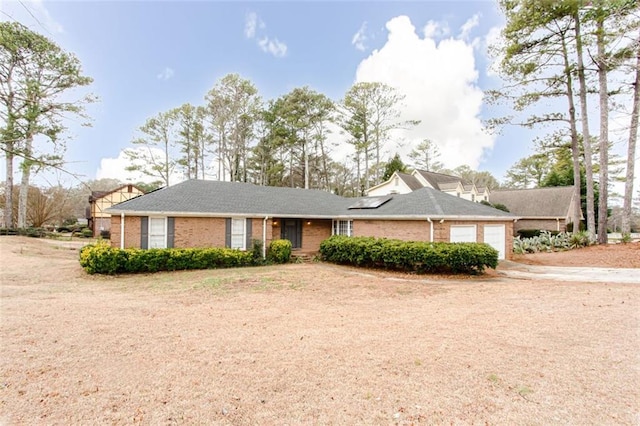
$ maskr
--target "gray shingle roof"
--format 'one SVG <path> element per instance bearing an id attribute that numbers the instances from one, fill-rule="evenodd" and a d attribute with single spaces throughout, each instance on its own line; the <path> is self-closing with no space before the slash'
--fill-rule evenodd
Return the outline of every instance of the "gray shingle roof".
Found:
<path id="1" fill-rule="evenodd" d="M 422 170 L 417 169 L 416 172 L 420 174 L 424 179 L 428 181 L 433 188 L 442 190 L 455 188 L 458 182 L 462 183 L 463 185 L 468 183 L 459 177 L 445 174 Z"/>
<path id="2" fill-rule="evenodd" d="M 411 175 L 406 173 L 397 172 L 397 174 L 412 191 L 414 191 L 423 187 L 423 186 L 418 180 L 418 179 Z"/>
<path id="3" fill-rule="evenodd" d="M 569 214 L 574 188 L 572 185 L 567 187 L 550 187 L 530 189 L 512 190 L 497 190 L 491 193 L 490 201 L 494 204 L 498 203 L 503 204 L 508 208 L 510 212 L 522 217 L 551 217 L 564 218 Z"/>
<path id="4" fill-rule="evenodd" d="M 259 217 L 266 216 L 313 218 L 387 217 L 397 218 L 470 216 L 475 217 L 503 217 L 508 220 L 515 217 L 499 210 L 452 196 L 430 188 L 422 188 L 407 194 L 393 195 L 390 201 L 375 209 L 349 209 L 358 199 L 341 197 L 324 191 L 260 186 L 245 183 L 195 180 L 189 180 L 176 185 L 164 188 L 119 204 L 109 209 L 109 213 L 179 215 L 223 215 L 227 216 L 240 215 Z"/>

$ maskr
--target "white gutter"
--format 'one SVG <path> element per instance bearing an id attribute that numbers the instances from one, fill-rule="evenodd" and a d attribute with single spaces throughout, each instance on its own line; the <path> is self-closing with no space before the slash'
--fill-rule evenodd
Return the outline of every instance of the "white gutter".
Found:
<path id="1" fill-rule="evenodd" d="M 434 242 L 434 234 L 433 236 L 434 230 L 434 225 L 432 220 L 430 219 L 432 218 L 427 217 L 427 220 L 430 224 L 430 242 Z"/>
<path id="2" fill-rule="evenodd" d="M 278 213 L 277 216 L 283 218 L 294 218 L 298 219 L 302 218 L 310 220 L 317 219 L 346 220 L 351 220 L 355 219 L 362 220 L 425 220 L 427 215 L 423 214 L 401 215 L 361 215 L 355 214 L 347 215 L 343 214 L 339 215 L 286 214 L 282 214 Z M 264 216 L 271 216 L 271 213 L 244 213 L 240 212 L 224 213 L 189 212 L 171 211 L 131 211 L 127 210 L 126 213 L 132 216 L 147 216 L 152 215 L 161 216 L 184 217 L 204 217 L 217 218 L 240 217 L 260 218 Z M 438 216 L 446 220 L 459 220 L 468 221 L 472 220 L 495 221 L 514 221 L 523 217 L 519 216 L 476 216 L 454 215 L 448 215 L 444 216 Z M 111 209 L 110 214 L 117 214 L 125 212 L 124 210 Z"/>
<path id="3" fill-rule="evenodd" d="M 263 246 L 262 251 L 263 259 L 266 258 L 266 231 L 267 221 L 269 216 L 265 216 L 264 220 L 263 221 Z"/>
<path id="4" fill-rule="evenodd" d="M 126 248 L 124 247 L 125 243 L 125 235 L 124 237 L 125 226 L 124 222 L 125 220 L 125 214 L 123 211 L 121 214 L 120 235 L 120 248 L 122 249 Z"/>

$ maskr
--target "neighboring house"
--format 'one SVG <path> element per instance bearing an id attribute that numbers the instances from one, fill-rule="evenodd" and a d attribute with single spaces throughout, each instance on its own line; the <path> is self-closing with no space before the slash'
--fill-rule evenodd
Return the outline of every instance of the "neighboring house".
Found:
<path id="1" fill-rule="evenodd" d="M 475 184 L 465 181 L 460 177 L 427 171 L 421 170 L 414 170 L 411 174 L 396 172 L 386 181 L 369 189 L 367 193 L 370 196 L 379 196 L 391 194 L 405 194 L 424 187 L 432 188 L 448 194 L 474 202 L 489 201 L 489 192 L 488 188 L 482 187 L 476 187 Z"/>
<path id="2" fill-rule="evenodd" d="M 93 230 L 93 235 L 96 236 L 100 235 L 101 231 L 110 231 L 111 223 L 111 215 L 105 211 L 114 205 L 144 194 L 145 192 L 134 185 L 127 184 L 110 191 L 93 191 L 89 197 L 89 207 L 87 213 L 88 227 Z"/>
<path id="3" fill-rule="evenodd" d="M 317 252 L 322 241 L 333 234 L 356 236 L 386 237 L 407 240 L 446 242 L 487 242 L 498 250 L 501 258 L 509 257 L 512 250 L 514 215 L 480 204 L 450 196 L 432 188 L 421 188 L 409 193 L 375 197 L 345 198 L 324 191 L 262 186 L 235 182 L 190 180 L 123 202 L 107 210 L 111 217 L 111 246 L 124 248 L 205 247 L 228 247 L 240 249 L 251 249 L 252 240 L 260 240 L 265 249 L 273 239 L 285 238 L 291 241 L 294 249 L 303 252 Z"/>
<path id="4" fill-rule="evenodd" d="M 572 222 L 573 210 L 575 201 L 574 186 L 566 187 L 549 187 L 530 189 L 504 190 L 497 190 L 491 193 L 491 202 L 495 204 L 504 204 L 510 212 L 521 218 L 515 223 L 514 231 L 525 230 L 543 230 L 563 232 L 567 230 L 567 224 Z"/>

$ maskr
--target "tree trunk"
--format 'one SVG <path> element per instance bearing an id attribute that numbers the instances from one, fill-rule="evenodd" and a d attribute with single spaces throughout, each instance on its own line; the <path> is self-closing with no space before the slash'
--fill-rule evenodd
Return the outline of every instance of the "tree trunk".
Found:
<path id="1" fill-rule="evenodd" d="M 569 109 L 569 118 L 571 141 L 572 158 L 573 162 L 574 188 L 574 199 L 573 224 L 573 228 L 572 232 L 577 233 L 580 229 L 581 208 L 580 185 L 581 176 L 580 175 L 580 153 L 578 137 L 576 125 L 575 110 L 571 71 L 567 49 L 565 36 L 563 33 L 562 38 L 562 47 L 567 90 L 567 97 Z"/>
<path id="2" fill-rule="evenodd" d="M 633 107 L 631 117 L 630 131 L 627 155 L 627 163 L 625 189 L 623 205 L 622 228 L 622 233 L 630 233 L 631 229 L 632 207 L 634 172 L 635 165 L 636 145 L 638 133 L 638 125 L 640 110 L 640 38 L 636 54 L 636 60 L 635 75 L 634 90 Z"/>
<path id="3" fill-rule="evenodd" d="M 592 154 L 590 132 L 588 120 L 587 91 L 583 58 L 583 53 L 582 38 L 580 24 L 579 9 L 576 9 L 574 17 L 575 22 L 576 44 L 577 61 L 578 65 L 579 97 L 580 101 L 583 142 L 586 185 L 586 201 L 587 229 L 592 240 L 595 236 L 596 232 L 595 225 L 594 186 L 593 177 Z"/>
<path id="4" fill-rule="evenodd" d="M 13 209 L 14 187 L 14 183 L 13 176 L 14 172 L 13 168 L 14 156 L 13 152 L 15 145 L 13 141 L 7 141 L 5 144 L 5 165 L 6 169 L 5 192 L 5 197 L 4 218 L 5 222 L 4 226 L 7 228 L 14 228 L 15 225 L 14 220 Z"/>
<path id="5" fill-rule="evenodd" d="M 604 34 L 604 18 L 600 16 L 597 20 L 597 60 L 599 84 L 600 118 L 599 153 L 599 191 L 598 214 L 597 240 L 598 244 L 606 244 L 608 240 L 607 226 L 608 212 L 608 152 L 609 148 L 608 133 L 608 121 L 609 119 L 608 100 L 607 70 Z"/>
<path id="6" fill-rule="evenodd" d="M 18 213 L 17 228 L 27 228 L 27 205 L 29 189 L 31 166 L 31 162 L 30 158 L 32 152 L 33 136 L 28 134 L 25 142 L 24 153 L 25 157 L 21 165 L 22 171 L 21 185 L 20 186 L 18 204 Z"/>

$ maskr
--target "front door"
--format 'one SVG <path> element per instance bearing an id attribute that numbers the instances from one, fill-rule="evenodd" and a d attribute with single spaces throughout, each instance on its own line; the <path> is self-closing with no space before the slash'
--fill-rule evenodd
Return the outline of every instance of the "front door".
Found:
<path id="1" fill-rule="evenodd" d="M 281 238 L 291 241 L 293 249 L 300 249 L 302 246 L 301 242 L 302 238 L 302 221 L 299 219 L 282 219 Z"/>

